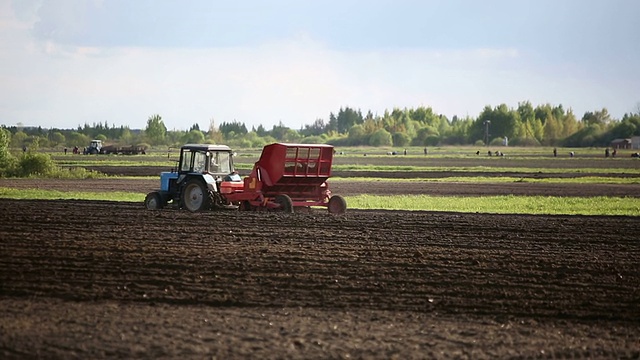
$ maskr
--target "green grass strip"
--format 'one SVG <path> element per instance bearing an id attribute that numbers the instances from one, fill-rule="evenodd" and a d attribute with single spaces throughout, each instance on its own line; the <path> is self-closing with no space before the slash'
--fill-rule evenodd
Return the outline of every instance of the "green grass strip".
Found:
<path id="1" fill-rule="evenodd" d="M 394 165 L 358 165 L 350 164 L 348 165 L 332 164 L 332 171 L 380 171 L 388 172 L 395 171 L 400 173 L 405 172 L 419 171 L 426 172 L 432 171 L 437 172 L 482 172 L 499 173 L 510 172 L 535 173 L 617 173 L 640 174 L 640 168 L 554 168 L 550 167 L 544 168 L 512 167 L 500 167 L 478 166 L 469 167 L 459 166 L 430 167 L 426 166 Z"/>
<path id="2" fill-rule="evenodd" d="M 542 183 L 565 184 L 618 184 L 622 185 L 633 184 L 640 184 L 640 177 L 599 177 L 597 176 L 591 177 L 543 178 L 511 177 L 477 177 L 454 177 L 432 178 L 382 178 L 360 177 L 351 177 L 347 178 L 341 177 L 331 177 L 328 182 L 381 182 L 404 183 L 427 182 L 464 183 L 515 183 L 519 182 L 526 183 Z"/>
<path id="3" fill-rule="evenodd" d="M 165 161 L 150 161 L 114 160 L 107 159 L 98 161 L 92 160 L 77 160 L 55 161 L 60 166 L 70 167 L 71 166 L 98 166 L 127 167 L 152 166 L 172 168 L 171 167 L 175 167 L 175 162 Z"/>
<path id="4" fill-rule="evenodd" d="M 428 196 L 424 195 L 410 196 L 403 195 L 399 196 L 360 195 L 347 197 L 348 208 L 365 209 L 410 210 L 445 211 L 472 213 L 532 214 L 598 215 L 619 215 L 640 216 L 640 198 L 623 197 L 559 197 L 537 196 L 516 196 L 512 195 L 502 196 L 463 197 L 457 196 Z"/>
<path id="5" fill-rule="evenodd" d="M 623 197 L 557 197 L 535 196 L 516 196 L 512 195 L 502 196 L 462 197 L 430 196 L 423 195 L 407 196 L 393 196 L 359 195 L 345 197 L 350 209 L 361 209 L 407 210 L 418 211 L 444 211 L 470 213 L 534 214 L 593 215 L 617 215 L 640 216 L 640 198 Z M 143 202 L 146 194 L 126 192 L 71 192 L 52 190 L 30 189 L 19 189 L 0 187 L 0 198 L 44 200 L 60 199 L 65 200 L 85 200 L 104 201 Z"/>
<path id="6" fill-rule="evenodd" d="M 83 192 L 67 191 L 32 189 L 20 189 L 0 187 L 0 198 L 22 199 L 45 200 L 52 200 L 56 199 L 69 200 L 95 200 L 133 202 L 143 202 L 146 194 L 127 192 Z"/>

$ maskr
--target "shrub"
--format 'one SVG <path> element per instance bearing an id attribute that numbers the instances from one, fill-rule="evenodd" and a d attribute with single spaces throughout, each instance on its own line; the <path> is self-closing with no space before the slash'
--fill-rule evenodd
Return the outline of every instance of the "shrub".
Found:
<path id="1" fill-rule="evenodd" d="M 428 135 L 424 140 L 424 145 L 427 146 L 436 146 L 440 144 L 440 137 L 437 135 Z"/>
<path id="2" fill-rule="evenodd" d="M 34 175 L 47 176 L 53 175 L 59 169 L 49 155 L 33 152 L 26 152 L 18 161 L 18 164 L 15 175 L 22 177 L 26 177 Z"/>
<path id="3" fill-rule="evenodd" d="M 304 138 L 300 141 L 303 143 L 312 144 L 322 144 L 326 141 L 320 136 L 309 136 Z"/>
<path id="4" fill-rule="evenodd" d="M 4 177 L 11 176 L 15 169 L 16 165 L 16 160 L 14 156 L 10 153 L 8 149 L 11 137 L 11 135 L 9 131 L 3 128 L 0 128 L 0 177 Z"/>
<path id="5" fill-rule="evenodd" d="M 400 133 L 396 132 L 398 133 L 393 133 L 392 136 L 393 146 L 398 147 L 404 147 L 410 144 L 411 140 L 411 138 L 405 133 Z"/>
<path id="6" fill-rule="evenodd" d="M 382 129 L 378 130 L 372 134 L 369 140 L 369 145 L 372 146 L 376 147 L 385 146 L 391 146 L 393 143 L 392 139 L 392 135 L 387 131 L 385 129 Z"/>
<path id="7" fill-rule="evenodd" d="M 525 146 L 523 147 L 532 146 L 539 146 L 541 145 L 539 141 L 537 139 L 529 137 L 524 138 L 520 137 L 518 137 L 511 140 L 510 139 L 510 144 L 514 146 Z"/>
<path id="8" fill-rule="evenodd" d="M 504 140 L 504 138 L 498 137 L 499 138 L 494 138 L 494 139 L 490 141 L 490 146 L 503 146 Z"/>

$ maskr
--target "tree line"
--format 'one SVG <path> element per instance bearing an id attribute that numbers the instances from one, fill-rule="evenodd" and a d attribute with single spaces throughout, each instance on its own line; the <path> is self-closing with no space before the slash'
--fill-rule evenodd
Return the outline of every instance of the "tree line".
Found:
<path id="1" fill-rule="evenodd" d="M 218 125 L 211 119 L 207 130 L 203 129 L 196 123 L 185 130 L 168 130 L 161 116 L 157 114 L 149 117 L 145 129 L 132 129 L 100 122 L 71 129 L 44 129 L 40 127 L 3 127 L 12 148 L 33 147 L 85 147 L 93 139 L 124 145 L 177 146 L 186 143 L 222 143 L 241 148 L 258 148 L 275 141 L 313 143 L 326 143 L 338 146 L 381 146 L 388 147 L 462 145 L 501 145 L 507 138 L 509 145 L 528 146 L 556 146 L 577 147 L 608 146 L 613 139 L 640 136 L 640 102 L 636 112 L 625 114 L 622 119 L 613 119 L 607 109 L 586 112 L 579 120 L 571 109 L 567 110 L 561 105 L 542 104 L 535 107 L 526 100 L 514 108 L 503 104 L 496 106 L 486 106 L 477 117 L 462 117 L 454 116 L 450 119 L 428 107 L 423 107 L 387 110 L 381 115 L 367 111 L 364 115 L 360 109 L 343 107 L 336 113 L 331 112 L 327 120 L 319 118 L 299 129 L 292 129 L 280 123 L 267 130 L 262 124 L 248 129 L 245 123 L 237 121 L 223 122 Z"/>

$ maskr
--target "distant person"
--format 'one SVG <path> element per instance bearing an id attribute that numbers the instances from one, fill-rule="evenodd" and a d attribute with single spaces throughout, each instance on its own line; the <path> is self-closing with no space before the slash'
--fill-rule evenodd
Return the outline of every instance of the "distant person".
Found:
<path id="1" fill-rule="evenodd" d="M 64 149 L 64 154 L 67 155 L 67 152 L 68 150 L 66 146 Z"/>
<path id="2" fill-rule="evenodd" d="M 477 152 L 476 150 L 476 155 L 479 155 L 480 154 L 480 150 L 478 150 Z"/>
<path id="3" fill-rule="evenodd" d="M 611 155 L 610 154 L 609 148 L 606 148 L 605 151 L 605 158 L 607 158 Z"/>
<path id="4" fill-rule="evenodd" d="M 404 149 L 404 155 L 407 155 L 407 149 Z"/>
<path id="5" fill-rule="evenodd" d="M 617 154 L 617 149 L 613 149 L 612 156 L 613 157 L 615 157 Z"/>
<path id="6" fill-rule="evenodd" d="M 424 155 L 428 155 L 428 149 L 425 147 L 423 151 L 424 151 Z"/>
<path id="7" fill-rule="evenodd" d="M 488 150 L 488 156 L 492 156 L 492 154 L 491 150 Z"/>
<path id="8" fill-rule="evenodd" d="M 572 151 L 569 153 L 570 157 L 574 157 L 575 155 L 574 151 Z"/>
<path id="9" fill-rule="evenodd" d="M 22 149 L 24 153 L 25 152 L 27 151 L 27 147 L 25 146 L 24 145 Z"/>
<path id="10" fill-rule="evenodd" d="M 553 151 L 553 156 L 556 157 L 557 157 L 557 148 L 554 148 Z"/>

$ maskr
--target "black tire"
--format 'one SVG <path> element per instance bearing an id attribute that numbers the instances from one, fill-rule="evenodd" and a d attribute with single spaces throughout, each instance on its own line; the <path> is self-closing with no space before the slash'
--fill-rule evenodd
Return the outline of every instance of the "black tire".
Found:
<path id="1" fill-rule="evenodd" d="M 277 209 L 280 211 L 287 213 L 293 213 L 294 209 L 292 199 L 286 194 L 276 195 L 274 202 L 280 205 L 281 206 Z"/>
<path id="2" fill-rule="evenodd" d="M 242 211 L 255 211 L 256 209 L 255 207 L 251 205 L 249 201 L 245 200 L 240 203 L 239 210 Z"/>
<path id="3" fill-rule="evenodd" d="M 329 213 L 334 214 L 343 214 L 346 212 L 347 206 L 346 200 L 341 196 L 339 195 L 333 195 L 329 200 L 327 208 L 328 208 Z"/>
<path id="4" fill-rule="evenodd" d="M 145 199 L 145 207 L 150 210 L 158 210 L 163 208 L 164 206 L 164 202 L 159 192 L 155 191 L 148 194 L 147 195 Z"/>
<path id="5" fill-rule="evenodd" d="M 192 212 L 199 212 L 209 210 L 211 206 L 211 203 L 207 187 L 201 180 L 194 179 L 187 182 L 184 187 L 181 195 L 182 207 Z"/>

